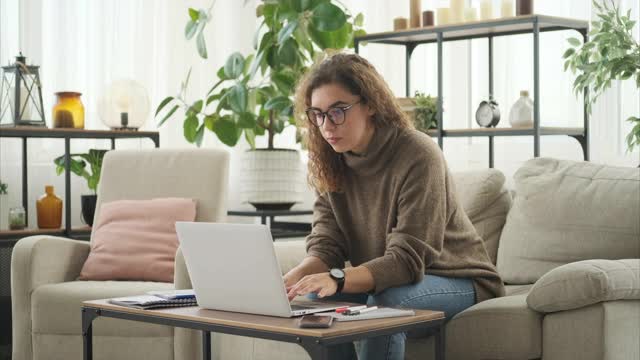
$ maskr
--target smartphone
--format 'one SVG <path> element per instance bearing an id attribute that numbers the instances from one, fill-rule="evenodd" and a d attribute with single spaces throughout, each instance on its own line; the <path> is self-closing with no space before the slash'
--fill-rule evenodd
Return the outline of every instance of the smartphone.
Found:
<path id="1" fill-rule="evenodd" d="M 333 317 L 331 316 L 309 315 L 306 315 L 299 319 L 299 324 L 298 324 L 300 328 L 328 328 L 332 325 Z"/>

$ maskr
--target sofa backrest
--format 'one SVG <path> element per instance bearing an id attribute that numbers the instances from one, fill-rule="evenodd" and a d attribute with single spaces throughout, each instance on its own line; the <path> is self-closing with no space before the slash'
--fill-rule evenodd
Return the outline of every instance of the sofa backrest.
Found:
<path id="1" fill-rule="evenodd" d="M 497 268 L 504 281 L 509 284 L 530 284 L 555 267 L 576 261 L 592 259 L 619 259 L 640 257 L 640 169 L 609 166 L 587 162 L 539 158 L 535 158 L 526 162 L 514 175 L 515 197 L 500 238 L 498 253 Z"/>
<path id="2" fill-rule="evenodd" d="M 483 240 L 491 261 L 495 264 L 500 236 L 503 227 L 511 204 L 511 196 L 505 185 L 505 176 L 497 169 L 487 169 L 476 171 L 453 172 L 453 177 L 458 198 L 476 230 Z"/>

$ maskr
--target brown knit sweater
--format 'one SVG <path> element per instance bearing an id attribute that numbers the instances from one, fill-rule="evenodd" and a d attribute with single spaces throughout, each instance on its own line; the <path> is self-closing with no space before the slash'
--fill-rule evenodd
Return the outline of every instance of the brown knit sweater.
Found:
<path id="1" fill-rule="evenodd" d="M 425 273 L 442 276 L 473 278 L 476 292 L 476 302 L 504 295 L 504 287 L 495 267 L 491 262 L 483 243 L 465 212 L 456 194 L 454 183 L 441 150 L 433 140 L 418 131 L 386 126 L 376 130 L 365 154 L 359 156 L 350 152 L 342 154 L 346 166 L 344 192 L 333 192 L 319 195 L 315 203 L 312 233 L 306 238 L 308 255 L 318 257 L 328 266 L 342 268 L 347 260 L 354 266 L 362 265 L 370 270 L 375 282 L 375 294 L 392 287 L 421 282 Z"/>

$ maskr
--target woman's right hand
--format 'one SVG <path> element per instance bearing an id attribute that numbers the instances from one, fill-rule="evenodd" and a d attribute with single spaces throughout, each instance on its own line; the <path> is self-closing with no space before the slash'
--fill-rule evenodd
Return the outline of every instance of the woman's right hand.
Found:
<path id="1" fill-rule="evenodd" d="M 286 273 L 283 277 L 284 284 L 287 291 L 288 292 L 290 288 L 303 278 L 306 274 L 302 271 L 301 271 L 299 267 L 294 267 L 293 269 Z"/>

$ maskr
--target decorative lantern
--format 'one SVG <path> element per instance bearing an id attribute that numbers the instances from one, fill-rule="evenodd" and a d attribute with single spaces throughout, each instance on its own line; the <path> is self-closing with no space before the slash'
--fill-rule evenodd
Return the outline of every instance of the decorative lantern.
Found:
<path id="1" fill-rule="evenodd" d="M 26 57 L 20 53 L 13 65 L 3 66 L 2 76 L 0 79 L 0 126 L 46 126 L 45 120 L 41 85 L 39 75 L 39 66 L 30 65 L 26 65 Z"/>
<path id="2" fill-rule="evenodd" d="M 98 109 L 99 116 L 104 124 L 113 130 L 135 131 L 142 127 L 146 121 L 149 114 L 150 106 L 149 98 L 145 87 L 136 81 L 128 79 L 122 79 L 114 82 L 109 86 L 103 97 L 99 100 Z"/>

